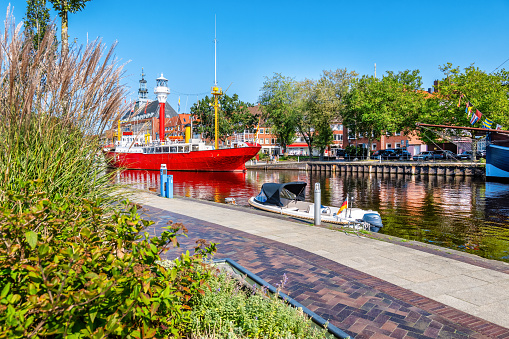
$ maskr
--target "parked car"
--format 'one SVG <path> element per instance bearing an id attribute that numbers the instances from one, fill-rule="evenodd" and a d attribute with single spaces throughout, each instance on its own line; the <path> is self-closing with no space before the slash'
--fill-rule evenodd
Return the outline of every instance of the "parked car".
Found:
<path id="1" fill-rule="evenodd" d="M 457 155 L 457 158 L 461 160 L 472 160 L 472 156 L 473 152 L 471 151 L 465 151 Z M 477 159 L 486 157 L 483 155 L 482 151 L 477 151 L 476 153 L 476 157 Z"/>
<path id="2" fill-rule="evenodd" d="M 425 152 L 421 152 L 418 154 L 413 156 L 413 160 L 416 161 L 423 161 L 430 160 L 434 159 L 434 155 L 432 151 L 423 151 Z"/>
<path id="3" fill-rule="evenodd" d="M 433 153 L 434 159 L 441 160 L 455 160 L 457 159 L 457 155 L 453 152 L 448 150 L 434 150 Z"/>
<path id="4" fill-rule="evenodd" d="M 399 160 L 410 160 L 412 157 L 411 153 L 409 152 L 404 149 L 395 149 L 395 151 L 398 155 L 399 156 Z"/>
<path id="5" fill-rule="evenodd" d="M 377 150 L 369 157 L 372 159 L 380 159 L 380 154 L 383 153 L 383 150 Z"/>
<path id="6" fill-rule="evenodd" d="M 336 149 L 336 157 L 343 157 L 347 154 L 346 153 L 344 149 Z"/>
<path id="7" fill-rule="evenodd" d="M 412 156 L 409 152 L 403 149 L 388 149 L 382 151 L 384 152 L 380 154 L 383 160 L 410 160 Z"/>

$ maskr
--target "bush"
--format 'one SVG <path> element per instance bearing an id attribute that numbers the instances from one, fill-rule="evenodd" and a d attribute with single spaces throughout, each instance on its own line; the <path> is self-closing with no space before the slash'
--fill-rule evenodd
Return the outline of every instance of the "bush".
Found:
<path id="1" fill-rule="evenodd" d="M 221 273 L 213 277 L 210 283 L 210 289 L 205 290 L 205 294 L 196 298 L 193 304 L 192 319 L 190 328 L 193 335 L 200 338 L 204 336 L 214 338 L 325 338 L 328 331 L 316 327 L 308 317 L 299 310 L 294 308 L 276 296 L 267 296 L 264 288 L 253 291 L 244 289 L 240 283 L 225 273 Z"/>
<path id="2" fill-rule="evenodd" d="M 184 332 L 191 318 L 190 305 L 199 294 L 205 294 L 210 272 L 203 263 L 202 256 L 214 252 L 214 243 L 209 247 L 198 246 L 196 255 L 183 254 L 169 269 L 155 265 L 161 253 L 172 244 L 178 245 L 177 236 L 186 232 L 182 224 L 170 224 L 167 231 L 151 239 L 142 231 L 153 222 L 141 219 L 137 212 L 137 206 L 126 204 L 124 209 L 108 217 L 100 206 L 100 201 L 60 198 L 49 200 L 46 194 L 37 190 L 37 183 L 30 183 L 22 194 L 7 193 L 7 198 L 29 207 L 18 213 L 4 203 L 0 207 L 0 235 L 3 240 L 0 244 L 0 338 L 51 337 L 113 337 L 142 338 L 179 336 Z"/>

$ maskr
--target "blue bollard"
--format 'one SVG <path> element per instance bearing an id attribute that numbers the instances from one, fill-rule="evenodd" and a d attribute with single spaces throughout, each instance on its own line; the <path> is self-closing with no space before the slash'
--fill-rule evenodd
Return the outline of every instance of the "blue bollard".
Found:
<path id="1" fill-rule="evenodd" d="M 167 175 L 166 192 L 166 197 L 169 198 L 173 198 L 173 175 Z"/>
<path id="2" fill-rule="evenodd" d="M 167 195 L 167 190 L 165 186 L 166 186 L 167 178 L 167 169 L 166 164 L 161 164 L 160 173 L 160 193 L 161 197 L 166 197 Z"/>

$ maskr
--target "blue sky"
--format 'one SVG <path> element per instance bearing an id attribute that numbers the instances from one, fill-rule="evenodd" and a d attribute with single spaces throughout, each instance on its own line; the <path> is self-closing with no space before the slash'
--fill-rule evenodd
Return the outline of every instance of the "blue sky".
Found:
<path id="1" fill-rule="evenodd" d="M 214 15 L 217 14 L 217 64 L 218 84 L 230 95 L 237 93 L 242 101 L 257 103 L 265 76 L 271 77 L 275 72 L 301 80 L 306 78 L 318 79 L 324 69 L 346 68 L 362 74 L 373 74 L 375 62 L 378 76 L 389 70 L 419 69 L 423 78 L 423 88 L 432 87 L 433 81 L 443 76 L 437 66 L 450 62 L 464 69 L 472 63 L 489 73 L 509 58 L 509 0 L 467 1 L 263 1 L 225 1 L 91 0 L 83 11 L 69 15 L 69 40 L 86 44 L 87 32 L 90 40 L 99 37 L 108 47 L 117 40 L 116 56 L 123 63 L 127 62 L 125 84 L 130 87 L 132 100 L 136 99 L 141 67 L 145 72 L 151 99 L 156 79 L 162 72 L 168 80 L 171 93 L 167 100 L 176 110 L 179 96 L 181 100 L 181 112 L 188 111 L 191 104 L 209 92 L 214 82 Z M 25 14 L 26 4 L 24 0 L 1 0 L 3 14 L 9 2 L 13 5 L 16 22 L 20 22 Z M 509 70 L 509 61 L 502 66 Z"/>

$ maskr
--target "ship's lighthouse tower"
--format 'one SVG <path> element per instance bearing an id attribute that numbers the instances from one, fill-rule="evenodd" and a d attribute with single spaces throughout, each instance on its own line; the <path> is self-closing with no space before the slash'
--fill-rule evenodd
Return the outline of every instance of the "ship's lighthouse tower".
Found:
<path id="1" fill-rule="evenodd" d="M 160 142 L 163 142 L 165 138 L 165 105 L 167 97 L 170 92 L 170 90 L 167 85 L 168 80 L 161 75 L 162 76 L 156 79 L 156 86 L 154 92 L 157 96 L 159 104 L 159 138 Z"/>
<path id="2" fill-rule="evenodd" d="M 144 104 L 148 103 L 148 97 L 147 82 L 144 78 L 144 74 L 143 69 L 142 67 L 142 72 L 141 74 L 142 78 L 139 82 L 138 99 L 138 107 L 140 107 Z"/>

